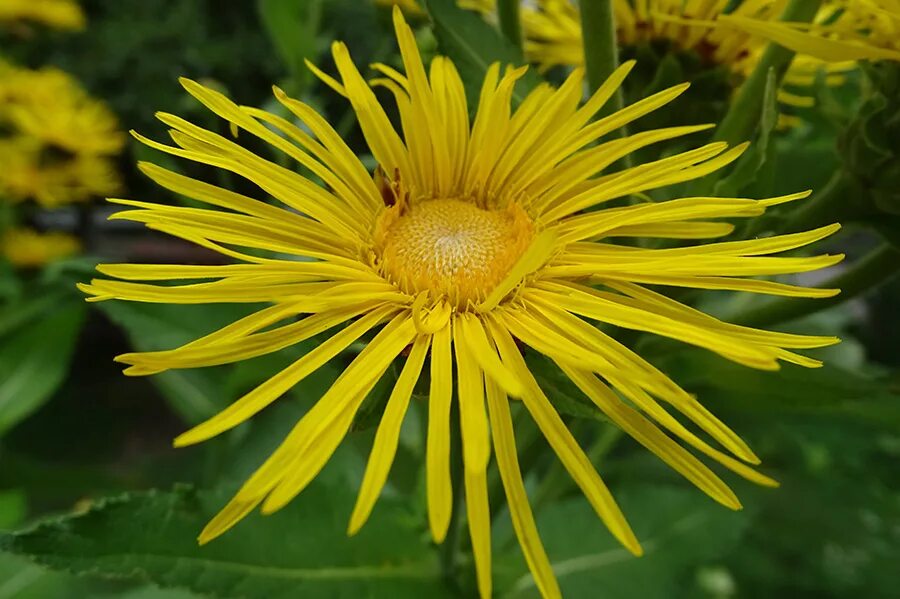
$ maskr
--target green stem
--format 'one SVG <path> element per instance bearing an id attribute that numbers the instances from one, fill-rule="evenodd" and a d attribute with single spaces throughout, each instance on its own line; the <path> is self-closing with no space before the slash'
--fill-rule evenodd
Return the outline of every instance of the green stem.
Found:
<path id="1" fill-rule="evenodd" d="M 582 0 L 579 5 L 584 53 L 585 68 L 589 90 L 593 94 L 619 66 L 616 29 L 611 0 Z M 598 117 L 606 116 L 622 109 L 624 104 L 621 86 L 598 113 Z M 631 167 L 632 163 L 630 155 L 618 161 L 623 169 Z M 622 127 L 615 134 L 619 137 L 626 137 L 628 132 L 626 127 Z"/>
<path id="2" fill-rule="evenodd" d="M 841 289 L 841 293 L 831 298 L 803 299 L 783 298 L 738 315 L 730 321 L 746 326 L 761 327 L 771 326 L 820 311 L 826 308 L 839 304 L 859 295 L 887 281 L 900 272 L 900 251 L 889 244 L 885 243 L 847 269 L 846 271 L 823 283 L 822 287 Z"/>
<path id="3" fill-rule="evenodd" d="M 519 0 L 498 0 L 497 5 L 497 12 L 499 21 L 500 29 L 504 36 L 522 53 L 523 49 L 523 45 L 520 16 L 519 12 L 520 8 L 520 4 Z"/>
<path id="4" fill-rule="evenodd" d="M 585 67 L 589 89 L 593 94 L 618 67 L 618 50 L 614 18 L 612 8 L 612 0 L 585 0 L 580 3 L 580 8 Z M 600 117 L 623 108 L 623 99 L 620 89 L 600 113 Z"/>

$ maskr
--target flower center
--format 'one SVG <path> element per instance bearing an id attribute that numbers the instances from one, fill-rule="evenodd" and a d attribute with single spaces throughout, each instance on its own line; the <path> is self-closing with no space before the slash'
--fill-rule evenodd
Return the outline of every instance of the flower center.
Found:
<path id="1" fill-rule="evenodd" d="M 420 202 L 407 206 L 393 206 L 383 215 L 376 233 L 376 242 L 382 274 L 412 296 L 426 290 L 434 298 L 444 297 L 463 310 L 471 303 L 478 303 L 499 283 L 527 248 L 533 236 L 533 225 L 523 210 L 515 205 L 499 210 L 485 210 L 468 201 L 453 199 L 440 199 Z"/>

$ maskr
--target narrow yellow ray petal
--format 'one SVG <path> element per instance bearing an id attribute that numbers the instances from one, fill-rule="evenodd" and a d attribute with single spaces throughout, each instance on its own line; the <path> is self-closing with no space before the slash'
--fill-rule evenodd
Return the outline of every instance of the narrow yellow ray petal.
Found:
<path id="1" fill-rule="evenodd" d="M 274 401 L 288 390 L 342 351 L 367 331 L 388 317 L 393 310 L 390 306 L 367 314 L 271 378 L 218 414 L 177 437 L 174 443 L 176 447 L 194 444 L 219 434 L 245 421 Z"/>
<path id="2" fill-rule="evenodd" d="M 514 530 L 518 539 L 530 571 L 542 596 L 548 599 L 561 598 L 561 593 L 550 563 L 540 539 L 528 499 L 519 466 L 512 420 L 509 409 L 508 400 L 494 381 L 487 381 L 487 395 L 490 419 L 497 463 L 506 495 Z"/>
<path id="3" fill-rule="evenodd" d="M 534 379 L 513 340 L 505 329 L 488 320 L 489 327 L 493 338 L 497 344 L 501 357 L 522 379 L 526 387 L 526 393 L 522 399 L 524 404 L 547 440 L 595 510 L 614 536 L 630 551 L 640 556 L 643 552 L 637 539 L 611 495 L 587 457 L 581 449 Z"/>
<path id="4" fill-rule="evenodd" d="M 450 441 L 452 386 L 451 325 L 449 323 L 434 334 L 431 351 L 431 376 L 428 415 L 426 455 L 426 487 L 429 523 L 433 539 L 438 543 L 443 542 L 449 525 L 452 509 L 452 485 L 450 469 L 450 458 L 451 446 Z"/>
<path id="5" fill-rule="evenodd" d="M 538 234 L 532 241 L 525 252 L 513 266 L 504 278 L 475 309 L 480 312 L 488 312 L 494 308 L 510 293 L 519 286 L 525 277 L 537 270 L 546 263 L 556 248 L 556 236 L 553 230 L 547 229 Z"/>
<path id="6" fill-rule="evenodd" d="M 457 384 L 465 470 L 482 471 L 486 470 L 490 457 L 490 444 L 487 417 L 485 407 L 483 374 L 469 347 L 464 341 L 465 336 L 461 332 L 461 317 L 455 316 L 453 323 L 453 332 L 455 356 L 457 368 Z"/>
<path id="7" fill-rule="evenodd" d="M 710 470 L 692 455 L 635 411 L 627 407 L 606 387 L 593 374 L 557 363 L 560 368 L 596 406 L 614 421 L 618 426 L 653 453 L 718 502 L 732 509 L 740 509 L 741 505 L 734 493 Z"/>
<path id="8" fill-rule="evenodd" d="M 415 337 L 415 329 L 407 315 L 401 314 L 392 321 L 392 329 L 385 328 L 373 339 L 319 401 L 314 408 L 322 410 L 326 414 L 310 428 L 310 433 L 296 450 L 296 456 L 285 471 L 285 475 L 265 500 L 261 509 L 264 514 L 271 513 L 282 508 L 301 492 L 316 476 L 346 435 L 369 390 L 388 368 L 391 363 Z"/>
<path id="9" fill-rule="evenodd" d="M 389 398 L 376 434 L 356 503 L 349 522 L 348 535 L 353 535 L 360 529 L 368 518 L 386 482 L 398 445 L 401 425 L 409 404 L 413 389 L 419 377 L 429 348 L 430 340 L 427 336 L 420 335 L 416 340 Z"/>
<path id="10" fill-rule="evenodd" d="M 521 383 L 515 376 L 501 361 L 490 343 L 482 325 L 478 317 L 464 312 L 456 317 L 460 341 L 468 346 L 472 355 L 485 374 L 500 384 L 506 393 L 514 397 L 521 397 L 523 390 Z"/>
<path id="11" fill-rule="evenodd" d="M 468 526 L 471 540 L 476 572 L 478 589 L 481 599 L 489 599 L 492 595 L 492 582 L 491 521 L 488 494 L 486 471 L 465 468 L 464 479 Z"/>

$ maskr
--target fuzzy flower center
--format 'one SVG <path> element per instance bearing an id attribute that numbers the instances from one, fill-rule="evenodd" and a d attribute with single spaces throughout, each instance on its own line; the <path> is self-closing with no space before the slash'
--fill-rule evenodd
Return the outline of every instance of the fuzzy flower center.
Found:
<path id="1" fill-rule="evenodd" d="M 436 199 L 405 206 L 395 205 L 385 213 L 375 234 L 382 273 L 406 292 L 414 295 L 427 290 L 434 299 L 445 297 L 461 309 L 482 300 L 503 278 L 525 251 L 533 236 L 533 225 L 523 210 L 514 205 L 498 210 L 482 209 L 471 202 L 457 199 Z"/>

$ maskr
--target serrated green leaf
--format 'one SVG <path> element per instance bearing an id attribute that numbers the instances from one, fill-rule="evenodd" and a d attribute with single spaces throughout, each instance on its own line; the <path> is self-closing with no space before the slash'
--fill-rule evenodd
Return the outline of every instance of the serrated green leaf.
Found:
<path id="1" fill-rule="evenodd" d="M 37 409 L 49 399 L 66 377 L 73 352 L 85 313 L 85 307 L 82 302 L 72 299 L 43 312 L 41 318 L 33 318 L 2 337 L 0 348 L 0 436 Z"/>
<path id="2" fill-rule="evenodd" d="M 452 60 L 459 71 L 465 85 L 469 107 L 473 109 L 477 105 L 477 101 L 485 74 L 492 63 L 499 62 L 503 65 L 520 65 L 526 64 L 519 50 L 508 41 L 497 29 L 489 24 L 477 13 L 460 8 L 454 0 L 425 0 L 424 3 L 431 18 L 433 30 L 441 51 Z M 513 102 L 517 104 L 523 100 L 529 91 L 541 82 L 541 78 L 532 69 L 518 83 L 513 93 Z"/>
<path id="3" fill-rule="evenodd" d="M 0 538 L 1 549 L 30 558 L 53 569 L 131 580 L 147 580 L 165 587 L 178 587 L 213 596 L 261 598 L 296 597 L 444 597 L 437 573 L 437 562 L 417 524 L 410 521 L 404 508 L 386 498 L 380 502 L 369 522 L 357 536 L 347 538 L 344 532 L 354 499 L 347 485 L 325 484 L 319 479 L 285 509 L 268 517 L 253 516 L 224 536 L 200 548 L 194 536 L 231 495 L 225 490 L 202 492 L 180 487 L 170 492 L 154 491 L 101 500 L 87 513 L 48 521 L 29 531 Z"/>

